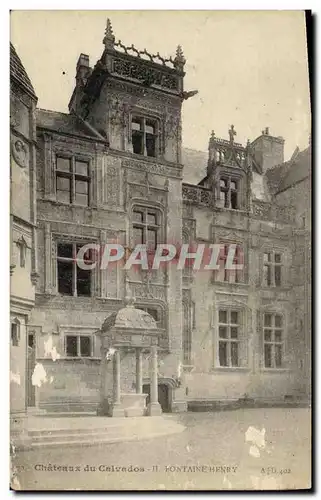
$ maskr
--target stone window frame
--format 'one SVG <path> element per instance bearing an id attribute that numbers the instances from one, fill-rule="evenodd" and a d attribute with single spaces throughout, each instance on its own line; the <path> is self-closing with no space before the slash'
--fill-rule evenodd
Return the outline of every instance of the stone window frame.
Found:
<path id="1" fill-rule="evenodd" d="M 247 334 L 250 318 L 248 317 L 249 313 L 245 304 L 234 303 L 224 303 L 223 301 L 219 301 L 215 308 L 213 316 L 213 369 L 221 371 L 236 371 L 249 370 L 249 342 L 250 338 Z M 240 331 L 241 334 L 238 342 L 240 346 L 239 351 L 239 362 L 238 366 L 221 366 L 219 359 L 219 344 L 220 340 L 219 333 L 219 312 L 224 310 L 229 311 L 228 314 L 232 311 L 237 311 L 241 319 L 239 323 Z"/>
<path id="2" fill-rule="evenodd" d="M 94 297 L 98 295 L 99 296 L 98 290 L 99 278 L 99 263 L 97 263 L 95 267 L 91 272 L 91 294 L 87 296 L 83 295 L 78 296 L 76 295 L 66 295 L 58 293 L 58 277 L 57 254 L 57 248 L 59 243 L 79 244 L 83 245 L 90 244 L 100 244 L 97 238 L 86 237 L 59 233 L 54 232 L 51 236 L 51 272 L 52 280 L 51 293 L 67 300 L 70 299 L 86 300 L 90 300 Z"/>
<path id="3" fill-rule="evenodd" d="M 75 361 L 76 360 L 100 360 L 101 358 L 97 352 L 99 347 L 99 343 L 95 332 L 97 332 L 97 328 L 89 327 L 81 325 L 59 325 L 59 334 L 61 334 L 60 343 L 60 347 L 61 357 L 58 359 Z M 90 337 L 91 341 L 91 356 L 67 356 L 66 351 L 66 339 L 68 336 L 85 337 Z M 79 340 L 76 341 L 79 343 Z"/>
<path id="4" fill-rule="evenodd" d="M 16 317 L 15 318 L 11 318 L 10 325 L 10 337 L 11 347 L 19 347 L 20 343 L 21 335 L 21 324 L 20 320 Z"/>
<path id="5" fill-rule="evenodd" d="M 158 212 L 160 217 L 158 226 L 159 228 L 158 239 L 158 243 L 166 243 L 165 239 L 166 231 L 164 226 L 166 222 L 165 215 L 164 206 L 160 203 L 138 198 L 132 199 L 132 201 L 129 212 L 129 221 L 130 221 L 128 242 L 131 249 L 133 249 L 135 245 L 133 228 L 135 223 L 134 218 L 134 208 L 141 208 L 148 211 L 148 209 Z"/>
<path id="6" fill-rule="evenodd" d="M 289 371 L 289 366 L 287 356 L 288 352 L 288 348 L 287 344 L 288 340 L 289 324 L 290 319 L 289 316 L 289 311 L 285 308 L 281 306 L 283 305 L 278 303 L 274 303 L 263 306 L 257 311 L 258 316 L 257 323 L 258 321 L 258 326 L 260 350 L 260 370 L 271 373 L 275 372 L 280 373 Z M 282 360 L 283 362 L 281 367 L 265 367 L 264 352 L 264 314 L 270 314 L 275 315 L 282 316 L 283 343 Z"/>
<path id="7" fill-rule="evenodd" d="M 90 162 L 88 159 L 80 158 L 76 155 L 69 156 L 65 154 L 59 154 L 55 153 L 55 188 L 56 202 L 65 205 L 78 206 L 82 207 L 87 208 L 91 206 L 91 193 L 92 189 L 91 186 L 92 182 L 91 175 Z M 66 202 L 58 199 L 57 194 L 57 178 L 66 178 L 70 180 L 70 186 L 69 193 L 72 198 L 70 202 Z M 81 181 L 86 182 L 88 191 L 88 204 L 86 205 L 76 202 L 75 199 L 77 194 L 76 191 L 76 181 Z M 61 159 L 69 161 L 69 165 L 70 167 L 69 171 L 61 170 L 58 169 L 58 160 Z M 77 162 L 86 164 L 88 169 L 86 175 L 77 172 L 76 167 Z"/>
<path id="8" fill-rule="evenodd" d="M 135 308 L 145 310 L 150 309 L 154 309 L 158 311 L 161 315 L 160 320 L 156 322 L 157 324 L 157 328 L 164 330 L 167 330 L 168 320 L 168 313 L 166 304 L 162 302 L 153 300 L 145 300 L 144 298 L 140 298 L 138 297 L 135 303 Z"/>
<path id="9" fill-rule="evenodd" d="M 219 280 L 217 276 L 218 270 L 213 270 L 213 283 L 219 283 L 223 285 L 240 285 L 248 283 L 247 282 L 246 261 L 245 257 L 247 248 L 246 241 L 239 238 L 232 239 L 234 238 L 219 238 L 218 244 L 224 246 L 233 244 L 238 245 L 242 248 L 243 252 L 243 270 L 235 270 L 235 272 L 238 277 L 238 281 L 233 281 L 230 279 L 232 275 L 229 273 L 229 279 L 225 281 L 225 276 L 228 271 L 224 270 L 224 280 Z M 221 257 L 221 249 L 220 251 L 218 262 L 219 266 L 222 261 Z"/>
<path id="10" fill-rule="evenodd" d="M 290 252 L 288 248 L 277 245 L 263 245 L 260 250 L 259 266 L 260 272 L 260 284 L 261 288 L 268 290 L 279 290 L 284 288 L 288 286 L 290 263 L 289 261 L 291 257 Z M 280 286 L 275 286 L 273 277 L 271 286 L 264 283 L 264 253 L 281 254 L 281 282 Z"/>
<path id="11" fill-rule="evenodd" d="M 279 312 L 266 310 L 263 313 L 262 318 L 263 340 L 262 338 L 263 346 L 263 354 L 262 352 L 263 359 L 262 361 L 264 369 L 267 370 L 271 369 L 276 370 L 284 368 L 285 341 L 285 319 L 283 314 Z M 265 349 L 266 345 L 271 346 L 271 366 L 266 366 L 265 359 Z M 281 347 L 281 363 L 278 367 L 276 364 L 276 353 L 275 349 L 277 345 Z M 279 328 L 275 326 L 275 320 L 276 316 L 282 318 L 281 322 L 281 326 Z M 265 319 L 266 315 L 271 315 L 271 325 L 269 326 L 265 324 Z M 275 331 L 281 331 L 281 341 L 275 340 Z M 265 336 L 267 331 L 271 331 L 271 340 L 266 340 Z"/>
<path id="12" fill-rule="evenodd" d="M 44 152 L 43 150 L 44 158 L 44 199 L 52 201 L 66 207 L 74 207 L 78 208 L 89 209 L 96 206 L 97 200 L 95 185 L 96 181 L 94 165 L 95 159 L 95 155 L 81 151 L 77 144 L 72 144 L 68 143 L 68 146 L 64 146 L 58 143 L 57 139 L 52 136 L 52 134 L 44 133 Z M 56 171 L 57 157 L 61 157 L 69 159 L 74 164 L 77 160 L 88 163 L 88 176 L 90 180 L 89 185 L 89 205 L 86 206 L 74 203 L 66 203 L 57 200 L 56 191 Z"/>
<path id="13" fill-rule="evenodd" d="M 162 157 L 162 145 L 163 141 L 162 130 L 163 129 L 162 124 L 163 121 L 160 115 L 151 111 L 141 108 L 137 107 L 132 109 L 129 113 L 129 128 L 128 141 L 130 145 L 130 150 L 135 156 L 143 158 L 157 159 Z M 132 123 L 134 118 L 142 119 L 145 124 L 147 119 L 148 120 L 155 122 L 156 127 L 155 138 L 156 136 L 155 145 L 155 156 L 149 156 L 144 152 L 143 154 L 135 153 L 133 152 L 132 137 Z M 143 132 L 145 135 L 145 125 L 143 126 Z M 146 144 L 144 148 L 146 150 Z M 144 142 L 145 145 L 145 139 Z"/>
<path id="14" fill-rule="evenodd" d="M 231 167 L 221 166 L 217 174 L 216 199 L 215 207 L 225 210 L 229 210 L 235 212 L 241 211 L 245 209 L 246 203 L 246 195 L 245 191 L 246 187 L 246 173 L 239 169 Z M 230 185 L 232 181 L 236 181 L 238 185 L 236 190 L 238 194 L 237 197 L 237 208 L 227 207 L 223 206 L 220 199 L 220 195 L 221 189 L 220 182 L 222 178 L 228 179 L 228 185 L 227 187 L 230 194 Z"/>

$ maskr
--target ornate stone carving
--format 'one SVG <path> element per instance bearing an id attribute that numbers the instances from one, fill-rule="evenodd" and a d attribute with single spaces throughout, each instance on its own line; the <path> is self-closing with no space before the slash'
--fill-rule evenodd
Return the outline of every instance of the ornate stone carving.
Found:
<path id="1" fill-rule="evenodd" d="M 28 165 L 29 156 L 28 147 L 21 139 L 14 139 L 12 143 L 12 151 L 13 157 L 16 163 L 22 168 L 26 168 Z"/>
<path id="2" fill-rule="evenodd" d="M 201 205 L 211 207 L 213 200 L 213 194 L 211 190 L 199 186 L 195 186 L 183 184 L 182 191 L 183 201 L 189 203 L 197 205 Z"/>
<path id="3" fill-rule="evenodd" d="M 124 168 L 129 168 L 136 169 L 140 171 L 148 172 L 153 174 L 157 174 L 170 177 L 177 178 L 181 178 L 182 174 L 181 169 L 175 166 L 169 166 L 157 163 L 145 162 L 140 160 L 130 159 L 123 159 L 122 164 Z"/>
<path id="4" fill-rule="evenodd" d="M 141 283 L 130 283 L 130 289 L 133 296 L 137 298 L 143 298 L 150 299 L 150 298 L 162 300 L 166 302 L 166 289 L 164 286 L 152 285 L 147 286 L 147 284 Z"/>
<path id="5" fill-rule="evenodd" d="M 143 83 L 147 86 L 156 85 L 173 90 L 178 90 L 178 79 L 176 76 L 141 63 L 141 61 L 137 62 L 127 60 L 120 58 L 114 58 L 113 63 L 113 72 L 119 75 L 131 78 L 139 81 Z"/>

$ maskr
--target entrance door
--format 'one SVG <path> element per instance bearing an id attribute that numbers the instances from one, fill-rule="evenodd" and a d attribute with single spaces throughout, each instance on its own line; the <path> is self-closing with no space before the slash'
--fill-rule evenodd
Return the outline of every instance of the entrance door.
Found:
<path id="1" fill-rule="evenodd" d="M 170 404 L 170 392 L 169 388 L 167 384 L 159 384 L 158 387 L 158 401 L 164 413 L 167 413 L 171 411 Z M 146 403 L 146 405 L 148 405 L 150 401 L 150 385 L 148 384 L 144 384 L 143 387 L 143 393 L 147 394 Z"/>
<path id="2" fill-rule="evenodd" d="M 27 385 L 26 383 L 27 390 L 27 407 L 35 407 L 35 386 L 32 385 L 32 375 L 34 371 L 35 365 L 35 338 L 34 334 L 28 334 L 27 361 Z"/>

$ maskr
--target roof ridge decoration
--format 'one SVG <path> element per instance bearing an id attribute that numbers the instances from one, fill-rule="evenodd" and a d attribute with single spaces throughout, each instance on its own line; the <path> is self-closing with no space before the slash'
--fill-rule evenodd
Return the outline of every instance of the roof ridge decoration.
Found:
<path id="1" fill-rule="evenodd" d="M 155 54 L 148 52 L 145 48 L 142 50 L 137 49 L 134 45 L 126 46 L 121 40 L 115 41 L 115 37 L 113 31 L 110 19 L 108 17 L 105 32 L 105 36 L 103 40 L 103 45 L 104 43 L 106 49 L 113 49 L 117 48 L 117 51 L 128 55 L 136 57 L 140 59 L 147 60 L 156 64 L 161 64 L 172 69 L 175 69 L 179 71 L 183 71 L 184 66 L 186 62 L 183 52 L 182 47 L 179 45 L 177 46 L 175 59 L 171 56 L 167 58 L 161 56 L 159 52 Z"/>

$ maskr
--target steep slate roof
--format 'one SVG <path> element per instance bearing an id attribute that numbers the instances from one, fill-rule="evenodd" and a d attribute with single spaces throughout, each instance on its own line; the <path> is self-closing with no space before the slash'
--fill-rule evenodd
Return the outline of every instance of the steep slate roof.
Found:
<path id="1" fill-rule="evenodd" d="M 37 109 L 37 127 L 59 133 L 70 135 L 76 135 L 80 137 L 106 141 L 106 139 L 97 132 L 83 120 L 73 114 L 68 114 L 49 110 Z"/>
<path id="2" fill-rule="evenodd" d="M 307 178 L 311 172 L 311 148 L 310 146 L 301 152 L 296 152 L 289 161 L 271 168 L 266 171 L 266 175 L 269 187 L 272 194 L 276 194 L 285 190 L 291 187 L 295 184 Z"/>
<path id="3" fill-rule="evenodd" d="M 16 81 L 29 95 L 35 99 L 37 99 L 35 92 L 30 80 L 24 67 L 12 43 L 10 43 L 10 78 Z"/>

